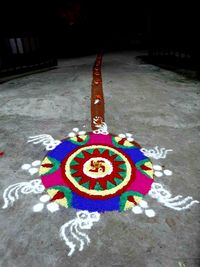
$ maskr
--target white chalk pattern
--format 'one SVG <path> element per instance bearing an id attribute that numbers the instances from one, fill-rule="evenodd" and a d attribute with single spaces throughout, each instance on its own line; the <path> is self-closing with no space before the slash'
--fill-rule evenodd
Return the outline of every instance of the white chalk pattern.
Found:
<path id="1" fill-rule="evenodd" d="M 124 134 L 122 133 L 118 135 L 120 138 L 125 138 L 128 139 L 126 140 L 130 142 L 134 141 L 133 135 L 130 133 L 126 133 Z"/>
<path id="2" fill-rule="evenodd" d="M 66 245 L 68 246 L 70 250 L 67 256 L 71 256 L 75 251 L 77 247 L 79 251 L 82 251 L 86 243 L 87 245 L 91 242 L 89 237 L 83 230 L 91 229 L 93 225 L 93 223 L 99 221 L 101 215 L 97 212 L 80 211 L 76 213 L 76 218 L 72 220 L 71 220 L 63 225 L 62 226 L 60 230 L 60 237 L 64 240 Z M 70 231 L 71 237 L 72 242 L 69 239 L 66 235 L 66 230 Z"/>
<path id="3" fill-rule="evenodd" d="M 21 168 L 23 170 L 27 171 L 32 175 L 33 175 L 39 172 L 39 167 L 41 163 L 41 162 L 40 160 L 36 160 L 34 161 L 30 164 L 26 164 L 28 163 L 22 165 Z"/>
<path id="4" fill-rule="evenodd" d="M 196 200 L 193 200 L 193 197 L 190 196 L 186 197 L 181 196 L 183 195 L 178 195 L 174 197 L 172 197 L 172 195 L 168 190 L 164 189 L 162 184 L 153 182 L 151 189 L 148 194 L 153 198 L 158 200 L 157 201 L 163 204 L 167 207 L 178 211 L 189 209 L 192 205 L 200 203 Z"/>
<path id="5" fill-rule="evenodd" d="M 155 176 L 159 178 L 163 176 L 163 175 L 170 176 L 174 173 L 170 170 L 166 169 L 165 170 L 163 166 L 159 165 L 153 165 L 154 173 Z"/>
<path id="6" fill-rule="evenodd" d="M 138 214 L 142 214 L 144 212 L 147 217 L 152 218 L 150 217 L 155 217 L 156 214 L 154 210 L 153 209 L 149 209 L 148 203 L 144 200 L 141 200 L 138 204 L 138 205 L 133 207 L 132 210 L 133 213 Z"/>
<path id="7" fill-rule="evenodd" d="M 44 187 L 41 182 L 41 179 L 35 179 L 33 180 L 28 182 L 24 182 L 16 183 L 11 185 L 5 189 L 3 194 L 4 204 L 2 208 L 5 209 L 9 206 L 13 206 L 14 202 L 19 199 L 19 194 L 31 194 L 29 193 L 39 194 L 43 192 L 45 188 Z"/>
<path id="8" fill-rule="evenodd" d="M 51 150 L 55 149 L 55 147 L 59 145 L 62 142 L 58 140 L 55 140 L 51 135 L 45 134 L 40 134 L 42 135 L 30 136 L 28 139 L 27 143 L 31 143 L 36 144 L 42 143 L 48 151 Z"/>
<path id="9" fill-rule="evenodd" d="M 141 148 L 140 150 L 145 156 L 156 159 L 162 159 L 166 158 L 166 157 L 169 151 L 170 152 L 174 150 L 171 149 L 169 149 L 161 148 L 159 150 L 158 146 L 156 146 L 152 149 Z"/>
<path id="10" fill-rule="evenodd" d="M 68 135 L 69 138 L 74 138 L 72 137 L 84 135 L 86 134 L 86 131 L 81 130 L 80 132 L 79 128 L 73 128 L 72 130 Z"/>
<path id="11" fill-rule="evenodd" d="M 52 213 L 53 213 L 59 210 L 60 207 L 59 206 L 56 202 L 49 202 L 50 200 L 50 196 L 46 194 L 44 195 L 42 195 L 39 200 L 40 200 L 40 203 L 37 203 L 37 204 L 33 206 L 33 211 L 36 212 L 40 212 L 44 210 L 46 204 L 46 206 L 47 210 L 51 212 Z"/>

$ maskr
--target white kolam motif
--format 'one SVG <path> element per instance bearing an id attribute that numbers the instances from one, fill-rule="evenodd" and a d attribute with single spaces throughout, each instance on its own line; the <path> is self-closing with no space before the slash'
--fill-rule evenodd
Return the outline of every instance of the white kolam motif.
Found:
<path id="1" fill-rule="evenodd" d="M 55 140 L 51 135 L 47 134 L 40 134 L 42 135 L 30 136 L 28 139 L 27 143 L 39 144 L 42 143 L 48 151 L 55 149 L 55 147 L 59 145 L 62 142 L 58 140 Z"/>
<path id="2" fill-rule="evenodd" d="M 165 147 L 160 148 L 157 146 L 155 146 L 155 147 L 151 149 L 141 148 L 141 152 L 146 156 L 150 158 L 158 159 L 162 159 L 166 158 L 166 157 L 168 153 L 168 152 L 172 152 L 173 151 L 172 149 L 168 149 L 164 148 Z"/>
<path id="3" fill-rule="evenodd" d="M 96 212 L 80 211 L 76 213 L 76 218 L 72 220 L 69 221 L 63 225 L 62 226 L 60 230 L 60 237 L 64 240 L 65 244 L 69 247 L 70 251 L 68 252 L 68 256 L 71 256 L 75 251 L 77 247 L 79 251 L 82 251 L 86 243 L 87 245 L 90 243 L 90 239 L 88 235 L 84 232 L 82 231 L 91 229 L 94 223 L 94 222 L 98 222 L 100 218 L 100 213 Z M 71 240 L 66 234 L 66 230 L 68 230 L 71 236 Z"/>
<path id="4" fill-rule="evenodd" d="M 3 194 L 4 204 L 2 208 L 5 209 L 9 206 L 13 206 L 14 202 L 19 199 L 19 195 L 22 194 L 28 194 L 32 193 L 35 194 L 39 194 L 43 192 L 45 188 L 44 187 L 42 184 L 41 179 L 34 179 L 34 180 L 26 182 L 22 182 L 13 184 L 9 186 L 5 189 Z"/>
<path id="5" fill-rule="evenodd" d="M 178 195 L 174 197 L 172 197 L 172 195 L 168 190 L 164 189 L 163 185 L 159 183 L 155 182 L 152 185 L 151 189 L 148 194 L 153 198 L 167 207 L 178 211 L 189 209 L 192 205 L 200 203 L 199 202 L 198 200 L 194 200 L 193 197 L 190 196 L 184 197 L 182 195 Z"/>

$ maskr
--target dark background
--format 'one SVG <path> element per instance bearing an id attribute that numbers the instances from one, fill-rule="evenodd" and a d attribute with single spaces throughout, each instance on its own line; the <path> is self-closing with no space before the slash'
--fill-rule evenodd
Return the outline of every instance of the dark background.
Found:
<path id="1" fill-rule="evenodd" d="M 106 48 L 110 49 L 125 48 L 130 46 L 131 41 L 146 41 L 147 37 L 147 31 L 149 11 L 142 1 L 136 2 L 132 5 L 132 1 L 101 1 L 95 1 L 65 0 L 46 3 L 46 5 L 33 1 L 12 3 L 6 0 L 6 6 L 2 7 L 0 12 L 1 22 L 1 35 L 14 35 L 16 36 L 34 34 L 39 35 L 51 41 L 49 44 L 54 46 L 58 55 L 62 56 L 74 54 L 81 52 L 89 52 L 97 49 Z"/>
<path id="2" fill-rule="evenodd" d="M 56 58 L 73 57 L 97 52 L 103 49 L 105 52 L 125 49 L 134 50 L 146 49 L 152 61 L 167 61 L 172 64 L 182 61 L 186 61 L 185 65 L 199 67 L 200 58 L 199 45 L 199 17 L 197 4 L 190 1 L 186 3 L 182 1 L 161 1 L 157 2 L 153 1 L 114 1 L 67 0 L 61 1 L 2 1 L 0 11 L 0 42 L 2 42 L 0 54 L 2 65 L 8 60 L 4 56 L 5 40 L 11 38 L 20 38 L 28 36 L 33 36 L 39 38 L 41 48 L 39 53 L 51 55 Z"/>
<path id="3" fill-rule="evenodd" d="M 45 2 L 29 1 L 24 2 L 16 1 L 6 1 L 2 2 L 0 11 L 1 27 L 1 35 L 21 35 L 34 33 L 50 40 L 50 45 L 54 45 L 57 54 L 61 56 L 71 54 L 72 50 L 75 54 L 81 51 L 85 52 L 100 48 L 113 49 L 122 49 L 127 48 L 134 49 L 140 47 L 148 47 L 151 41 L 168 44 L 182 48 L 196 49 L 199 37 L 199 19 L 198 8 L 190 0 L 188 3 L 180 2 L 179 4 L 168 1 L 160 1 L 160 3 L 156 3 L 152 1 L 110 1 L 66 0 L 64 1 Z"/>

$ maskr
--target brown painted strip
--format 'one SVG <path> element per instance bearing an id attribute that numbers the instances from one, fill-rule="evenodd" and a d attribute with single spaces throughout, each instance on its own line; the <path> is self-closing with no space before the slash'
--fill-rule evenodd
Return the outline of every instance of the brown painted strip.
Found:
<path id="1" fill-rule="evenodd" d="M 98 122 L 100 125 L 103 121 L 104 123 L 104 99 L 102 81 L 101 71 L 102 61 L 102 54 L 98 54 L 100 55 L 97 55 L 93 68 L 93 76 L 91 88 L 91 124 L 92 130 L 97 130 L 98 128 L 94 123 L 93 121 L 95 117 L 98 117 L 99 118 Z"/>

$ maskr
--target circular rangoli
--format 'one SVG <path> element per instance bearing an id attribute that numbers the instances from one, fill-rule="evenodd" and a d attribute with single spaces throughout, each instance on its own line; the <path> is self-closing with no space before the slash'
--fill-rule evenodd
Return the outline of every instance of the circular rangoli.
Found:
<path id="1" fill-rule="evenodd" d="M 48 153 L 41 163 L 40 174 L 42 182 L 51 198 L 51 201 L 54 201 L 63 206 L 67 207 L 71 207 L 82 210 L 103 212 L 116 210 L 121 211 L 131 208 L 139 203 L 143 196 L 147 194 L 151 187 L 153 180 L 153 169 L 151 161 L 140 151 L 140 146 L 135 142 L 130 142 L 125 138 L 109 134 L 103 134 L 88 133 L 63 140 L 56 148 Z"/>

